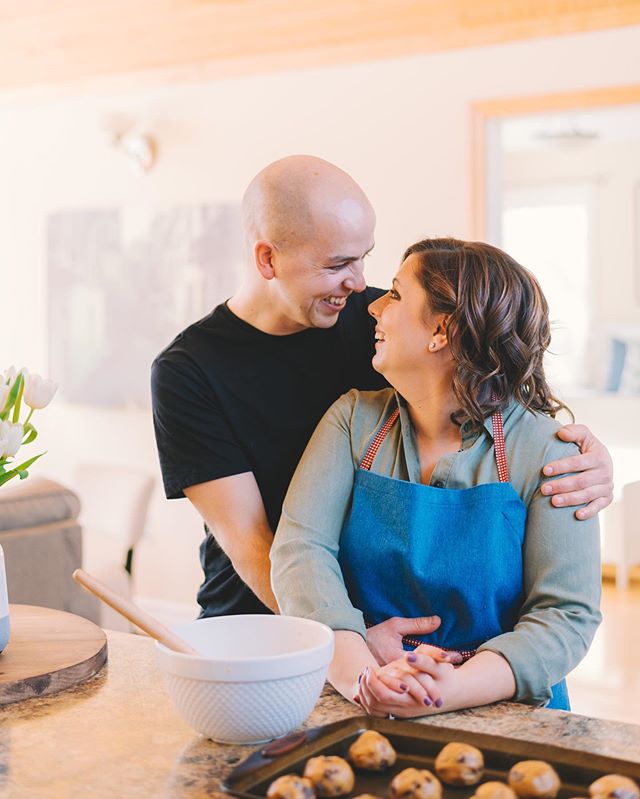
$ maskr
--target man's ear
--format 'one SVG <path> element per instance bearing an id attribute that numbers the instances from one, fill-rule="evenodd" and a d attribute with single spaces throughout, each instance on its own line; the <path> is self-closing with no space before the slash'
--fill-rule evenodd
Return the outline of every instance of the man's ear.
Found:
<path id="1" fill-rule="evenodd" d="M 261 276 L 265 279 L 270 280 L 275 277 L 275 270 L 273 260 L 276 252 L 275 248 L 271 242 L 267 240 L 257 240 L 254 246 L 254 260 L 257 268 Z"/>

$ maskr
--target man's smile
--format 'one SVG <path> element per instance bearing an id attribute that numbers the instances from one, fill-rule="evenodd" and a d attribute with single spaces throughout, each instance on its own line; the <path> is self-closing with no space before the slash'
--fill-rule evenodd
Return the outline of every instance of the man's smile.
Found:
<path id="1" fill-rule="evenodd" d="M 341 309 L 345 307 L 348 296 L 342 296 L 333 295 L 323 298 L 322 302 L 326 303 L 333 308 L 337 309 Z"/>

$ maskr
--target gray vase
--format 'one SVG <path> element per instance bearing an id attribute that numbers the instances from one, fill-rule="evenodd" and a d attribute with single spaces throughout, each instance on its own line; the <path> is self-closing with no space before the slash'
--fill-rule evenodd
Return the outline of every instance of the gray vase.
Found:
<path id="1" fill-rule="evenodd" d="M 9 640 L 10 627 L 9 620 L 9 609 L 5 569 L 4 558 L 2 547 L 0 545 L 0 654 L 5 648 Z"/>

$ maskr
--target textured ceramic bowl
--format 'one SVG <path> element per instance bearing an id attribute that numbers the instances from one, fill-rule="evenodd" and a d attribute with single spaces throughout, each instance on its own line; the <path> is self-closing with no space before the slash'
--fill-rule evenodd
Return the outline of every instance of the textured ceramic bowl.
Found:
<path id="1" fill-rule="evenodd" d="M 257 743 L 285 735 L 300 725 L 311 712 L 322 690 L 334 647 L 334 632 L 323 624 L 310 620 L 284 616 L 242 615 L 216 617 L 176 626 L 171 628 L 203 655 L 194 656 L 173 652 L 156 642 L 159 664 L 174 706 L 187 723 L 208 738 L 225 743 Z"/>

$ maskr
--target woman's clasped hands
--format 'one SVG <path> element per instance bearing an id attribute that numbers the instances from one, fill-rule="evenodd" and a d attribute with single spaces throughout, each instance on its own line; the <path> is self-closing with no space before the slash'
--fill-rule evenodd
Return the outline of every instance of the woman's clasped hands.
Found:
<path id="1" fill-rule="evenodd" d="M 439 711 L 444 708 L 446 697 L 452 695 L 456 667 L 462 663 L 463 657 L 458 652 L 444 651 L 437 647 L 424 644 L 381 667 L 367 667 L 359 676 L 354 699 L 370 716 L 385 717 L 390 715 L 408 718 L 420 716 Z"/>

